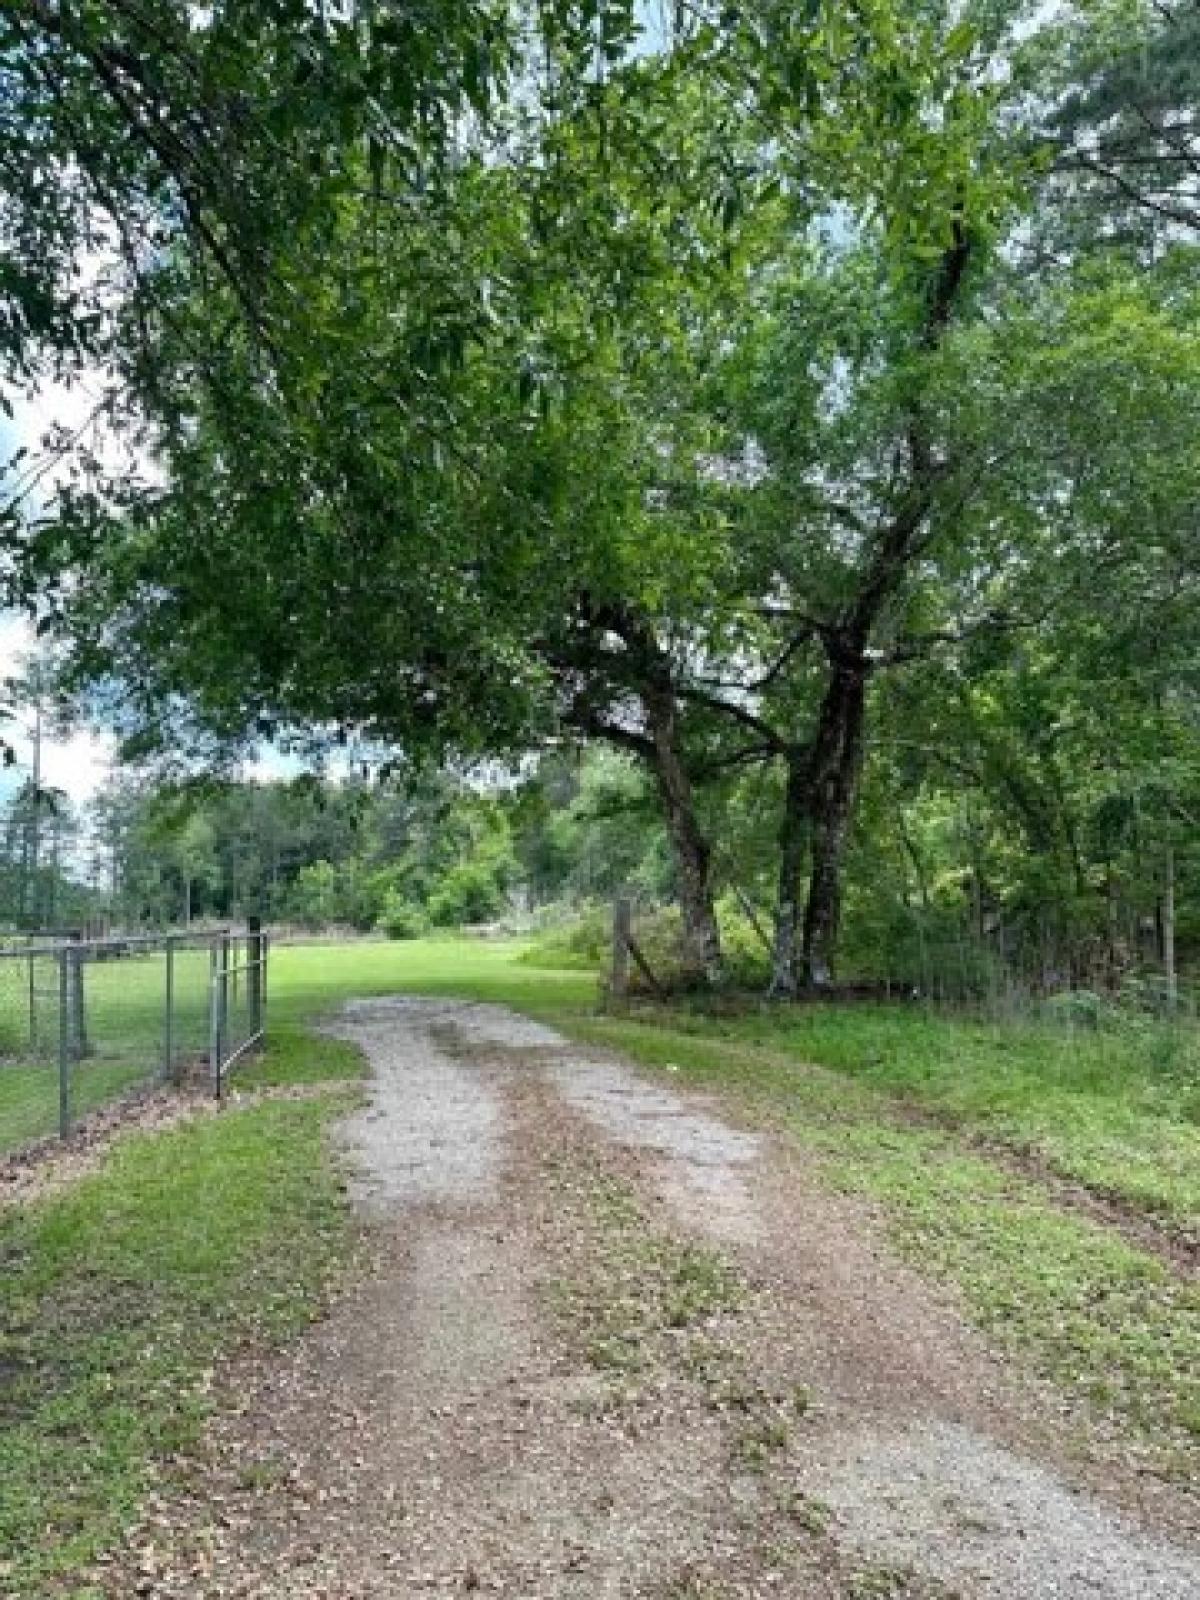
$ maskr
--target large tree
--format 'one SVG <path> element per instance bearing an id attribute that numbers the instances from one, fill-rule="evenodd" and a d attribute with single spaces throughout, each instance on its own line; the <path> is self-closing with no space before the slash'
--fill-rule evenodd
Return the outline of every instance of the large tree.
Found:
<path id="1" fill-rule="evenodd" d="M 632 749 L 652 771 L 676 857 L 691 965 L 712 976 L 720 964 L 702 789 L 714 776 L 765 762 L 783 776 L 774 982 L 781 993 L 832 974 L 844 859 L 882 677 L 980 634 L 1012 631 L 1011 592 L 1028 556 L 1068 546 L 1097 474 L 1063 473 L 1072 440 L 1029 454 L 1031 414 L 1056 424 L 1053 396 L 1086 373 L 1086 344 L 1069 344 L 1074 370 L 1038 357 L 1016 385 L 997 353 L 1002 337 L 1055 310 L 1026 270 L 1068 183 L 1046 143 L 1083 39 L 1094 78 L 1128 41 L 1024 5 L 863 4 L 751 7 L 713 27 L 690 15 L 674 37 L 633 47 L 626 12 L 546 12 L 505 115 L 435 122 L 433 145 L 394 165 L 362 120 L 394 95 L 415 128 L 424 116 L 395 84 L 309 125 L 286 72 L 277 84 L 322 175 L 266 184 L 249 220 L 269 242 L 245 254 L 263 284 L 171 233 L 151 266 L 152 294 L 127 297 L 114 317 L 125 425 L 146 440 L 146 478 L 73 491 L 23 541 L 12 577 L 28 591 L 58 580 L 49 615 L 74 642 L 74 666 L 145 749 L 192 740 L 211 755 L 264 732 L 326 740 L 342 733 L 431 756 L 515 753 L 564 729 Z M 1070 234 L 1069 275 L 1053 284 L 1072 303 L 1121 243 L 1091 224 Z M 1123 440 L 1106 438 L 1102 476 L 1121 485 Z M 454 81 L 471 74 L 452 34 L 438 59 Z M 377 68 L 375 44 L 353 30 L 337 47 Z M 216 244 L 238 239 L 236 212 L 216 230 Z"/>

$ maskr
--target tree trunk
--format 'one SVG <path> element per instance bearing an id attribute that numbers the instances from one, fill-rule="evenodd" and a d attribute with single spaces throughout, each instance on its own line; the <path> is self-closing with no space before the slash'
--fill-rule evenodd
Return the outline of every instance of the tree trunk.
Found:
<path id="1" fill-rule="evenodd" d="M 1107 985 L 1114 990 L 1118 984 L 1121 965 L 1120 949 L 1121 937 L 1121 911 L 1116 880 L 1111 859 L 1106 864 L 1107 947 Z"/>
<path id="2" fill-rule="evenodd" d="M 664 688 L 645 692 L 643 702 L 653 748 L 651 763 L 663 806 L 664 819 L 676 869 L 677 893 L 682 919 L 682 955 L 685 973 L 710 985 L 719 982 L 724 968 L 711 881 L 711 850 L 698 821 L 693 788 L 679 746 L 677 709 L 673 693 Z"/>
<path id="3" fill-rule="evenodd" d="M 1178 977 L 1176 961 L 1176 882 L 1174 849 L 1168 844 L 1165 852 L 1164 871 L 1164 885 L 1162 903 L 1162 944 L 1166 1007 L 1169 1013 L 1174 1014 L 1178 1005 Z"/>
<path id="4" fill-rule="evenodd" d="M 799 752 L 793 752 L 788 761 L 779 842 L 780 854 L 772 970 L 769 996 L 781 999 L 794 998 L 799 989 L 800 878 L 806 850 L 808 814 L 808 763 Z"/>
<path id="5" fill-rule="evenodd" d="M 840 920 L 842 864 L 862 766 L 866 668 L 861 658 L 834 663 L 833 675 L 824 699 L 812 754 L 808 792 L 811 820 L 811 872 L 803 932 L 802 969 L 806 984 L 822 988 L 832 983 Z"/>

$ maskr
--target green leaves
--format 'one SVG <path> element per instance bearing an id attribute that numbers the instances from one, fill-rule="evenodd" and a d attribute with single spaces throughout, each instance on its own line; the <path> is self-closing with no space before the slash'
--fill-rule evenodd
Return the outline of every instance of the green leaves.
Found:
<path id="1" fill-rule="evenodd" d="M 524 12 L 476 0 L 419 10 L 381 3 L 354 24 L 299 5 L 218 6 L 202 27 L 186 6 L 155 0 L 131 20 L 104 1 L 56 29 L 52 10 L 4 20 L 0 123 L 17 177 L 0 274 L 10 372 L 101 355 L 114 375 L 113 416 L 155 459 L 153 481 L 138 485 L 94 462 L 86 484 L 14 541 L 13 595 L 44 587 L 83 683 L 121 686 L 123 726 L 140 748 L 225 752 L 264 725 L 359 737 L 433 760 L 523 750 L 566 721 L 644 748 L 647 672 L 671 690 L 682 756 L 702 775 L 804 749 L 837 668 L 874 684 L 933 659 L 1002 710 L 1004 752 L 1029 740 L 1028 707 L 997 693 L 994 678 L 1011 667 L 1013 618 L 1038 617 L 1033 671 L 1076 650 L 1098 669 L 1106 643 L 1082 618 L 1083 596 L 1134 640 L 1159 606 L 1176 671 L 1183 653 L 1185 510 L 1195 502 L 1195 258 L 1191 245 L 1129 238 L 1126 207 L 1077 211 L 1075 182 L 1046 152 L 1134 93 L 1123 61 L 1144 27 L 1108 4 L 1061 18 L 1034 4 L 947 8 L 877 0 L 699 5 L 663 34 L 642 31 L 630 4 L 587 0 Z M 999 810 L 1043 784 L 1008 760 L 979 764 Z M 942 724 L 947 747 L 974 749 L 980 718 Z M 1108 640 L 1124 682 L 1146 684 L 1141 661 Z M 76 269 L 97 247 L 114 261 L 95 287 Z M 872 689 L 874 715 L 890 716 L 888 691 Z"/>

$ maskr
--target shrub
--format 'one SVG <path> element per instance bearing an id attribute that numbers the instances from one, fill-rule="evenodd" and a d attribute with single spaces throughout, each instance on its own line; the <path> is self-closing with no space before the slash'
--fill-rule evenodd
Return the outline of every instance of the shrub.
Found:
<path id="1" fill-rule="evenodd" d="M 495 866 L 482 860 L 469 860 L 451 867 L 428 898 L 429 919 L 437 926 L 452 927 L 484 922 L 492 919 L 503 909 L 505 902 L 504 888 Z"/>
<path id="2" fill-rule="evenodd" d="M 389 938 L 397 940 L 418 938 L 428 931 L 429 919 L 422 907 L 392 891 L 386 898 L 376 926 Z"/>
<path id="3" fill-rule="evenodd" d="M 612 908 L 603 904 L 588 907 L 565 921 L 547 928 L 535 938 L 521 957 L 522 963 L 533 967 L 555 970 L 599 970 L 607 958 L 611 945 Z"/>
<path id="4" fill-rule="evenodd" d="M 1049 996 L 1044 1003 L 1044 1013 L 1049 1020 L 1065 1025 L 1086 1028 L 1098 1028 L 1107 1022 L 1114 1020 L 1114 1008 L 1101 996 L 1090 990 L 1076 989 Z"/>

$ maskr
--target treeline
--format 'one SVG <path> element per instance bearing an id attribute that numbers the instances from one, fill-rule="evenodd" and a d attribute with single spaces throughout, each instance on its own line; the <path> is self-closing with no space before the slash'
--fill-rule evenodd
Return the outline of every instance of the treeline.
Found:
<path id="1" fill-rule="evenodd" d="M 112 920 L 122 926 L 187 924 L 199 920 L 240 920 L 250 915 L 318 930 L 338 927 L 408 938 L 432 927 L 454 927 L 491 920 L 506 911 L 520 879 L 507 801 L 433 775 L 404 793 L 355 781 L 232 782 L 182 790 L 120 782 L 95 803 L 110 860 Z"/>
<path id="2" fill-rule="evenodd" d="M 83 15 L 33 7 L 5 59 L 4 102 L 40 134 L 14 153 L 14 257 L 25 310 L 5 337 L 12 372 L 91 359 L 113 375 L 103 418 L 154 470 L 109 469 L 101 451 L 38 518 L 11 521 L 9 588 L 62 644 L 66 684 L 117 720 L 132 756 L 215 766 L 267 737 L 324 748 L 344 739 L 456 770 L 581 744 L 621 754 L 666 848 L 688 979 L 716 984 L 730 972 L 729 895 L 770 947 L 770 989 L 785 996 L 913 947 L 925 965 L 980 958 L 1052 985 L 1176 963 L 1178 907 L 1194 904 L 1200 710 L 1197 505 L 1200 501 L 1200 58 L 1195 8 L 1137 0 L 1064 8 L 1007 0 L 688 6 L 652 28 L 627 4 L 449 7 L 413 52 L 389 7 L 340 16 L 152 5 L 151 24 L 102 1 Z M 483 819 L 517 803 L 468 795 L 423 863 L 384 892 L 396 915 L 450 920 L 482 910 L 494 842 Z M 122 246 L 83 320 L 73 314 L 97 205 L 114 216 Z M 358 873 L 354 851 L 278 871 L 330 902 Z M 31 203 L 62 192 L 52 218 Z"/>
<path id="3" fill-rule="evenodd" d="M 678 918 L 661 914 L 678 903 L 678 867 L 653 786 L 641 766 L 626 757 L 583 746 L 544 756 L 525 771 L 473 781 L 439 772 L 408 782 L 234 782 L 182 790 L 119 783 L 95 801 L 90 818 L 111 886 L 91 901 L 116 926 L 178 926 L 190 920 L 239 920 L 250 914 L 316 931 L 340 927 L 399 939 L 484 923 L 539 937 L 546 959 L 598 965 L 607 952 L 612 901 L 621 894 L 632 896 L 665 980 L 681 976 Z M 846 976 L 968 1000 L 1008 983 L 1047 992 L 1075 986 L 1105 991 L 1148 980 L 1162 994 L 1174 894 L 1178 967 L 1200 950 L 1200 856 L 1191 845 L 1173 849 L 1117 808 L 1091 772 L 1057 796 L 1060 847 L 1037 851 L 1015 828 L 1007 789 L 962 784 L 947 763 L 915 765 L 882 750 L 870 769 L 846 859 L 843 970 Z M 785 798 L 778 775 L 742 773 L 706 787 L 699 800 L 702 825 L 719 842 L 710 865 L 715 912 L 729 978 L 762 985 L 771 975 L 773 876 Z"/>
<path id="4" fill-rule="evenodd" d="M 0 938 L 5 931 L 80 930 L 103 911 L 105 898 L 99 888 L 101 866 L 89 851 L 83 826 L 64 795 L 25 780 L 0 807 Z"/>
<path id="5" fill-rule="evenodd" d="M 667 858 L 637 774 L 623 761 L 582 753 L 543 761 L 536 773 L 472 782 L 435 772 L 402 785 L 357 779 L 211 783 L 182 789 L 120 781 L 95 800 L 90 814 L 107 863 L 107 915 L 118 926 L 180 926 L 196 920 L 240 920 L 250 915 L 320 931 L 340 927 L 398 938 L 498 921 L 529 927 L 548 906 L 566 915 L 629 886 L 653 904 L 671 898 Z"/>

